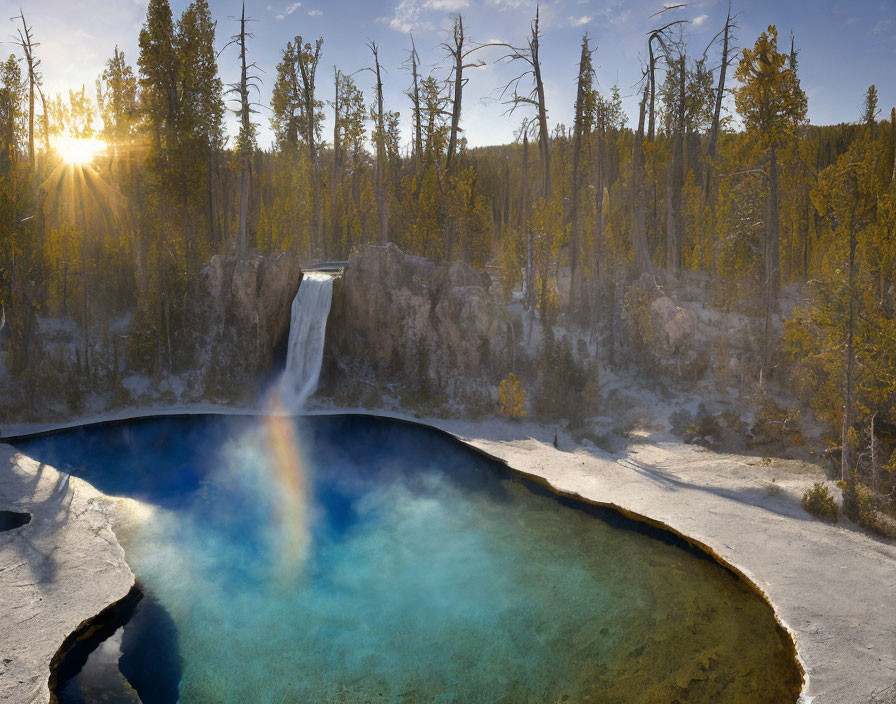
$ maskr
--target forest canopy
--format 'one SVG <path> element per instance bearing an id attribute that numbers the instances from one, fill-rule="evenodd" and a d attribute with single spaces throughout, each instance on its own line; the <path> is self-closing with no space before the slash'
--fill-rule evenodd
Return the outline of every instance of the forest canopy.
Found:
<path id="1" fill-rule="evenodd" d="M 205 0 L 195 0 L 176 18 L 167 0 L 149 0 L 136 58 L 113 48 L 93 91 L 83 88 L 45 95 L 40 69 L 39 32 L 23 14 L 14 19 L 19 46 L 0 66 L 0 298 L 7 326 L 8 367 L 25 380 L 45 356 L 36 332 L 38 318 L 72 318 L 84 337 L 75 367 L 62 371 L 76 388 L 90 389 L 118 369 L 119 361 L 97 351 L 95 340 L 109 333 L 110 321 L 128 315 L 132 322 L 123 356 L 130 369 L 174 372 L 190 363 L 179 351 L 198 274 L 215 253 L 240 257 L 286 253 L 302 262 L 347 258 L 359 244 L 392 242 L 407 252 L 442 261 L 463 261 L 495 273 L 508 302 L 521 290 L 524 310 L 547 326 L 560 319 L 599 331 L 606 360 L 615 360 L 617 322 L 632 285 L 646 275 L 671 286 L 683 276 L 703 277 L 718 308 L 764 317 L 766 325 L 754 376 L 790 385 L 842 441 L 844 478 L 859 465 L 859 439 L 871 423 L 896 429 L 896 149 L 896 111 L 883 112 L 872 84 L 853 123 L 818 127 L 807 122 L 807 96 L 800 83 L 798 38 L 783 39 L 774 25 L 738 48 L 732 13 L 708 47 L 692 46 L 683 20 L 667 21 L 663 13 L 646 19 L 637 121 L 625 118 L 618 86 L 597 86 L 593 38 L 582 36 L 572 125 L 551 128 L 541 64 L 546 45 L 537 11 L 527 36 L 489 46 L 520 71 L 497 98 L 520 127 L 512 144 L 470 149 L 464 138 L 463 88 L 482 55 L 457 14 L 444 40 L 445 66 L 426 72 L 410 40 L 404 70 L 382 66 L 377 44 L 369 43 L 369 65 L 323 69 L 326 39 L 297 36 L 281 49 L 270 106 L 256 104 L 258 75 L 245 13 L 233 26 L 232 52 L 219 55 L 214 48 L 220 27 Z M 405 81 L 405 104 L 386 104 L 385 81 Z M 218 64 L 237 56 L 240 80 L 224 86 Z M 270 151 L 257 148 L 258 125 L 269 118 L 275 141 Z M 229 141 L 223 126 L 228 109 L 238 116 L 239 135 Z M 411 114 L 411 134 L 400 134 L 399 112 Z M 792 310 L 780 336 L 771 321 Z M 332 115 L 332 132 L 324 134 L 324 113 Z"/>

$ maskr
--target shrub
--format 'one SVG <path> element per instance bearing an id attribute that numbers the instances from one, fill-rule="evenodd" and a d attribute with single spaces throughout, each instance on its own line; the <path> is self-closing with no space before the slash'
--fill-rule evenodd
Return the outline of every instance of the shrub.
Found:
<path id="1" fill-rule="evenodd" d="M 817 482 L 805 492 L 801 502 L 803 508 L 809 513 L 830 523 L 836 523 L 839 519 L 839 507 L 828 487 L 823 484 Z"/>
<path id="2" fill-rule="evenodd" d="M 711 414 L 707 410 L 702 403 L 692 421 L 687 426 L 683 434 L 684 442 L 691 443 L 710 445 L 720 442 L 722 439 L 722 426 L 720 422 L 720 416 Z M 680 421 L 682 417 L 675 420 Z"/>
<path id="3" fill-rule="evenodd" d="M 799 410 L 788 410 L 783 408 L 768 396 L 764 396 L 760 402 L 760 406 L 752 431 L 755 443 L 760 444 L 775 442 L 785 442 L 794 446 L 800 446 L 805 442 L 798 423 Z"/>
<path id="4" fill-rule="evenodd" d="M 699 417 L 687 428 L 684 437 L 686 443 L 713 443 L 717 442 L 721 439 L 722 429 L 717 416 L 708 414 Z"/>
<path id="5" fill-rule="evenodd" d="M 693 424 L 695 419 L 693 415 L 685 409 L 679 409 L 669 414 L 669 423 L 671 431 L 676 435 L 683 436 L 687 433 L 689 427 Z"/>
<path id="6" fill-rule="evenodd" d="M 506 378 L 499 383 L 499 395 L 500 411 L 503 416 L 510 419 L 517 419 L 525 416 L 526 412 L 525 403 L 526 399 L 526 395 L 525 391 L 514 373 L 510 372 Z"/>
<path id="7" fill-rule="evenodd" d="M 883 502 L 877 497 L 872 489 L 853 478 L 852 482 L 846 483 L 844 490 L 844 510 L 848 518 L 877 534 L 892 539 L 896 539 L 896 521 L 883 511 Z"/>

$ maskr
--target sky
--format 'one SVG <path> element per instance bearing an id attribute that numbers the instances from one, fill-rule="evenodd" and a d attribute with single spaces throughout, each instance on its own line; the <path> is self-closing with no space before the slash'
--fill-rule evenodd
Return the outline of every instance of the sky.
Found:
<path id="1" fill-rule="evenodd" d="M 307 41 L 322 35 L 324 42 L 317 82 L 320 99 L 333 100 L 333 65 L 348 74 L 371 64 L 366 42 L 373 40 L 380 46 L 387 109 L 399 110 L 406 139 L 410 136 L 410 104 L 403 92 L 412 80 L 403 66 L 413 37 L 425 70 L 443 79 L 449 75 L 442 42 L 449 38 L 453 14 L 462 13 L 468 39 L 472 43 L 502 42 L 524 45 L 536 7 L 533 0 L 247 0 L 246 14 L 254 19 L 248 51 L 261 70 L 260 108 L 256 119 L 260 128 L 259 146 L 268 147 L 271 141 L 269 100 L 282 48 L 299 34 Z M 777 25 L 783 46 L 794 32 L 802 85 L 807 94 L 811 123 L 828 124 L 857 120 L 866 88 L 874 82 L 878 89 L 884 117 L 896 103 L 896 0 L 734 0 L 733 11 L 737 14 L 736 47 L 750 46 L 769 24 Z M 541 3 L 542 61 L 550 126 L 571 124 L 582 34 L 589 33 L 600 89 L 607 91 L 618 82 L 630 124 L 638 119 L 635 88 L 645 56 L 646 33 L 659 22 L 685 18 L 690 54 L 701 54 L 724 23 L 728 0 L 691 0 L 685 7 L 651 18 L 664 4 L 656 0 L 550 0 Z M 51 94 L 86 84 L 89 92 L 117 44 L 136 70 L 138 35 L 146 14 L 146 0 L 29 0 L 21 3 L 34 34 L 46 91 Z M 499 60 L 505 52 L 492 46 L 476 54 L 487 65 L 468 71 L 461 125 L 471 147 L 510 142 L 526 113 L 522 110 L 510 116 L 499 98 L 500 87 L 519 72 L 519 67 Z M 224 83 L 236 81 L 239 71 L 237 50 L 224 45 L 237 28 L 240 0 L 208 0 L 217 24 L 219 65 Z M 372 101 L 373 74 L 361 70 L 355 78 Z M 19 1 L 0 0 L 4 18 L 19 14 Z M 9 21 L 4 51 L 14 52 L 15 23 Z M 176 17 L 182 12 L 188 0 L 170 0 Z M 325 135 L 333 129 L 328 106 Z M 710 50 L 711 65 L 717 65 L 718 50 Z M 235 119 L 228 117 L 229 131 L 235 132 Z"/>

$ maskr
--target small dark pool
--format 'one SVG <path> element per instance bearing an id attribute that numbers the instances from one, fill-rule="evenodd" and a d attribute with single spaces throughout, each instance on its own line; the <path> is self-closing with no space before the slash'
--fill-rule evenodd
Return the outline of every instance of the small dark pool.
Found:
<path id="1" fill-rule="evenodd" d="M 29 513 L 6 510 L 0 510 L 0 532 L 12 530 L 28 524 L 31 520 L 31 516 Z"/>
<path id="2" fill-rule="evenodd" d="M 552 494 L 436 431 L 389 420 L 352 415 L 295 419 L 276 417 L 186 416 L 88 426 L 15 443 L 25 454 L 86 479 L 104 492 L 136 499 L 115 529 L 146 595 L 126 623 L 62 678 L 64 701 L 90 701 L 136 692 L 147 702 L 384 702 L 592 702 L 787 703 L 795 701 L 802 680 L 789 641 L 766 604 L 735 575 L 665 533 Z"/>

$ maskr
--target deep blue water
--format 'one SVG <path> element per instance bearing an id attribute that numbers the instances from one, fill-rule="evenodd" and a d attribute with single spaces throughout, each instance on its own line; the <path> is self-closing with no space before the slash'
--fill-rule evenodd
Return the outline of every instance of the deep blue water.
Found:
<path id="1" fill-rule="evenodd" d="M 60 701 L 130 701 L 135 689 L 145 703 L 184 702 L 790 702 L 799 680 L 787 640 L 774 622 L 770 609 L 732 574 L 665 533 L 554 495 L 441 433 L 399 422 L 356 415 L 296 419 L 220 416 L 182 416 L 95 425 L 17 442 L 17 448 L 41 461 L 84 478 L 105 493 L 138 500 L 123 507 L 116 531 L 145 594 L 124 618 L 127 623 L 88 657 L 81 653 L 61 675 Z"/>

